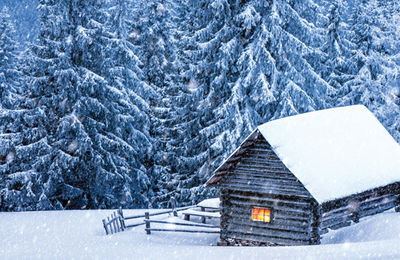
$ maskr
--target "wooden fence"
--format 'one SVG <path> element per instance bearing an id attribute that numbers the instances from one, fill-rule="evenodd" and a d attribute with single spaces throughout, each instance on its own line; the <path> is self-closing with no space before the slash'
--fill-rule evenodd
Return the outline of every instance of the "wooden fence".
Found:
<path id="1" fill-rule="evenodd" d="M 159 231 L 180 232 L 201 233 L 220 233 L 219 228 L 219 226 L 211 225 L 207 224 L 189 223 L 174 222 L 166 221 L 154 220 L 150 220 L 150 216 L 149 212 L 145 212 L 145 219 L 144 221 L 146 226 L 145 227 L 146 234 L 150 235 L 152 230 L 153 231 Z M 198 228 L 197 230 L 191 229 L 182 229 L 160 228 L 151 228 L 151 223 L 156 223 L 169 225 L 173 225 L 190 227 L 194 227 L 209 228 L 207 229 L 199 230 Z M 217 230 L 211 230 L 213 229 L 219 229 Z"/>
<path id="2" fill-rule="evenodd" d="M 127 228 L 126 227 L 123 218 L 119 213 L 121 211 L 122 213 L 122 209 L 118 210 L 118 216 L 116 212 L 113 212 L 111 216 L 107 217 L 107 219 L 104 219 L 102 220 L 106 235 L 112 234 L 123 231 Z"/>
<path id="3" fill-rule="evenodd" d="M 136 219 L 145 218 L 145 214 L 129 216 L 125 216 L 121 207 L 115 212 L 113 212 L 111 216 L 106 219 L 102 220 L 106 235 L 113 234 L 119 232 L 124 231 L 128 228 L 136 227 L 137 226 L 143 225 L 146 223 L 144 222 L 128 224 L 127 221 L 128 221 Z M 161 211 L 153 213 L 149 213 L 149 216 L 154 216 L 173 213 L 172 214 L 177 217 L 177 212 L 189 209 L 194 207 L 196 206 L 185 206 L 187 207 L 175 208 Z"/>

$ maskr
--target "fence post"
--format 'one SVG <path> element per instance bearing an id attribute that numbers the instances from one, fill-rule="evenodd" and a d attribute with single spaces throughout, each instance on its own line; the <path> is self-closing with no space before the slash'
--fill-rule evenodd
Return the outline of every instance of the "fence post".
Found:
<path id="1" fill-rule="evenodd" d="M 107 220 L 107 224 L 110 228 L 110 234 L 113 234 L 113 229 L 112 225 L 110 221 L 110 217 L 108 215 Z"/>
<path id="2" fill-rule="evenodd" d="M 107 236 L 109 234 L 106 222 L 106 220 L 104 219 L 102 220 L 103 224 L 106 234 Z"/>
<path id="3" fill-rule="evenodd" d="M 121 227 L 123 232 L 126 228 L 125 221 L 124 222 L 124 217 L 122 209 L 122 208 L 121 206 L 118 210 L 118 213 L 120 217 L 119 220 L 120 218 Z"/>
<path id="4" fill-rule="evenodd" d="M 117 233 L 117 229 L 115 224 L 115 220 L 112 213 L 111 216 L 111 225 L 113 229 L 113 232 L 116 233 Z"/>
<path id="5" fill-rule="evenodd" d="M 171 197 L 168 203 L 172 207 L 173 215 L 173 216 L 177 217 L 178 215 L 176 209 L 176 200 L 174 196 L 171 196 Z"/>
<path id="6" fill-rule="evenodd" d="M 146 230 L 146 234 L 149 235 L 151 234 L 150 227 L 150 225 L 149 212 L 145 212 L 145 222 Z"/>
<path id="7" fill-rule="evenodd" d="M 113 213 L 113 221 L 115 224 L 114 223 L 116 230 L 116 232 L 120 232 L 121 231 L 120 228 L 119 217 L 118 219 L 115 211 Z"/>

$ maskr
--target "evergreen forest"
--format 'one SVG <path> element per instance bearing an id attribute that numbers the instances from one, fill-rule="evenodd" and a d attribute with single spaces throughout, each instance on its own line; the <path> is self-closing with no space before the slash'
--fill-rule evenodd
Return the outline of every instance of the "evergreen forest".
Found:
<path id="1" fill-rule="evenodd" d="M 362 104 L 370 109 L 396 140 L 400 142 L 400 0 L 133 0 L 3 0 L 0 4 L 0 211 L 124 208 L 165 208 L 172 195 L 176 197 L 178 206 L 189 205 L 216 195 L 216 191 L 203 186 L 216 168 L 260 124 L 287 116 L 333 107 Z"/>

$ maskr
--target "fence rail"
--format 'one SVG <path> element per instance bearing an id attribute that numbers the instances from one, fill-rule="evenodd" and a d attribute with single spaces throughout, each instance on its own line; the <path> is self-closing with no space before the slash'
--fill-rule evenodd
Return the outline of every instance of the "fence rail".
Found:
<path id="1" fill-rule="evenodd" d="M 221 232 L 219 231 L 215 231 L 209 230 L 211 231 L 205 230 L 194 230 L 176 229 L 166 229 L 156 228 L 152 228 L 150 229 L 146 229 L 146 232 L 156 231 L 173 232 L 181 232 L 198 233 L 209 233 L 218 234 Z M 146 234 L 150 234 L 152 233 L 148 233 Z"/>
<path id="2" fill-rule="evenodd" d="M 115 212 L 113 212 L 111 216 L 106 219 L 103 219 L 103 224 L 106 234 L 107 235 L 108 235 L 123 231 L 127 229 L 145 224 L 145 222 L 136 223 L 132 224 L 127 224 L 126 220 L 131 220 L 136 219 L 145 218 L 145 214 L 136 215 L 130 216 L 125 216 L 121 207 Z M 176 215 L 177 217 L 177 212 L 189 209 L 194 207 L 196 206 L 187 206 L 185 207 L 175 208 L 158 212 L 153 213 L 149 213 L 149 216 L 156 216 L 160 215 L 173 213 L 175 217 Z"/>
<path id="3" fill-rule="evenodd" d="M 172 225 L 176 225 L 194 227 L 199 227 L 211 229 L 219 229 L 219 226 L 211 225 L 207 224 L 193 223 L 188 223 L 174 222 L 166 221 L 154 220 L 150 220 L 150 216 L 149 212 L 145 212 L 145 219 L 144 221 L 146 226 L 145 227 L 146 234 L 150 235 L 152 230 L 153 231 L 161 231 L 176 232 L 180 232 L 201 233 L 214 233 L 216 234 L 221 232 L 218 230 L 209 230 L 205 229 L 201 230 L 185 229 L 181 229 L 161 228 L 151 228 L 151 223 L 155 223 Z"/>

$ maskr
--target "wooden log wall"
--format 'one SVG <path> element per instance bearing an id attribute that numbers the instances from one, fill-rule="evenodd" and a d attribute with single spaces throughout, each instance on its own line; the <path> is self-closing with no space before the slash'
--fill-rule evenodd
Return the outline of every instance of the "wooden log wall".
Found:
<path id="1" fill-rule="evenodd" d="M 329 230 L 347 226 L 363 217 L 373 215 L 392 208 L 400 212 L 400 182 L 324 203 L 320 206 L 303 185 L 286 167 L 274 152 L 268 143 L 259 132 L 255 131 L 247 140 L 217 171 L 211 184 L 218 183 L 221 193 L 221 240 L 227 240 L 232 239 L 236 240 L 265 242 L 271 245 L 293 245 L 316 244 L 320 243 L 320 236 Z M 251 220 L 252 207 L 271 208 L 273 217 L 271 223 L 265 223 Z"/>
<path id="2" fill-rule="evenodd" d="M 326 233 L 328 228 L 331 229 L 337 229 L 349 225 L 353 222 L 358 222 L 360 218 L 377 214 L 395 207 L 399 205 L 400 193 L 399 195 L 400 187 L 400 183 L 395 183 L 386 186 L 373 189 L 357 194 L 343 198 L 327 202 L 322 205 L 321 230 L 321 234 Z"/>
<path id="3" fill-rule="evenodd" d="M 286 167 L 280 160 L 263 137 L 258 136 L 246 144 L 244 150 L 239 150 L 240 160 L 235 159 L 235 154 L 231 159 L 235 160 L 231 167 L 224 167 L 223 171 L 229 171 L 219 185 L 221 190 L 221 239 L 226 240 L 230 239 L 262 242 L 279 245 L 299 245 L 319 243 L 319 211 L 318 206 L 310 194 L 298 180 Z M 252 207 L 271 208 L 273 217 L 270 223 L 258 222 L 251 219 Z"/>

